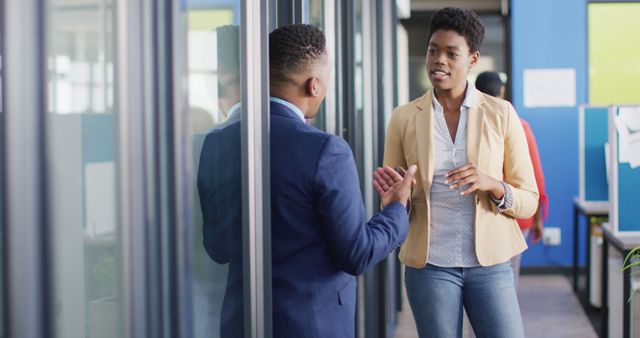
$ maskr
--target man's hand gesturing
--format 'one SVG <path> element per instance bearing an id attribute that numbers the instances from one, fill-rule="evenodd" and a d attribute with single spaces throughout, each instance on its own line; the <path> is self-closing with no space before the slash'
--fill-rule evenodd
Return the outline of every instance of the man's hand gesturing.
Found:
<path id="1" fill-rule="evenodd" d="M 414 177 L 417 170 L 417 165 L 411 165 L 407 171 L 401 170 L 397 171 L 389 167 L 377 168 L 374 172 L 374 179 L 373 184 L 375 189 L 380 194 L 382 206 L 384 207 L 389 204 L 397 201 L 406 207 L 411 197 L 411 190 L 415 182 Z"/>

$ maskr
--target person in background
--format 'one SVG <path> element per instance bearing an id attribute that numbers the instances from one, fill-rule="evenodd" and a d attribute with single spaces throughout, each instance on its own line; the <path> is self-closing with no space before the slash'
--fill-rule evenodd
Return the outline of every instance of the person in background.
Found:
<path id="1" fill-rule="evenodd" d="M 535 137 L 529 125 L 524 119 L 520 118 L 525 134 L 527 141 L 528 148 L 532 163 L 536 182 L 539 193 L 539 204 L 536 212 L 533 217 L 527 218 L 522 218 L 517 220 L 521 230 L 525 238 L 530 238 L 535 245 L 542 238 L 543 224 L 548 211 L 548 198 L 545 188 L 544 175 Z M 475 81 L 475 85 L 478 90 L 486 94 L 502 99 L 504 99 L 505 93 L 505 85 L 497 72 L 491 72 L 487 71 L 479 74 Z M 511 262 L 514 273 L 516 286 L 519 278 L 521 254 L 512 257 Z"/>
<path id="2" fill-rule="evenodd" d="M 484 25 L 476 13 L 465 9 L 449 7 L 436 11 L 432 17 L 427 42 L 426 71 L 433 88 L 417 99 L 395 109 L 388 126 L 385 143 L 384 165 L 392 168 L 419 165 L 412 196 L 409 233 L 401 248 L 399 258 L 405 266 L 405 284 L 409 301 L 420 337 L 438 338 L 461 337 L 464 307 L 477 337 L 508 338 L 525 337 L 512 272 L 509 260 L 526 249 L 527 245 L 515 219 L 530 217 L 535 213 L 538 203 L 537 189 L 523 129 L 512 106 L 507 102 L 479 92 L 467 79 L 470 70 L 477 64 L 484 35 Z M 384 191 L 384 186 L 374 185 L 378 191 Z"/>

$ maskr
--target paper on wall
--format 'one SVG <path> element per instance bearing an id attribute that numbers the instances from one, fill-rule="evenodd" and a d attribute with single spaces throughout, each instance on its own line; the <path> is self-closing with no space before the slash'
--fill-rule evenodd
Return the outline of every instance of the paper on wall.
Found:
<path id="1" fill-rule="evenodd" d="M 628 151 L 629 151 L 630 160 L 629 162 L 632 169 L 640 166 L 640 138 L 634 138 L 636 139 L 630 141 L 629 143 L 629 147 Z"/>
<path id="2" fill-rule="evenodd" d="M 576 71 L 572 68 L 560 68 L 556 69 L 525 69 L 523 76 L 524 106 L 528 108 L 535 107 L 572 107 L 576 105 Z"/>
<path id="3" fill-rule="evenodd" d="M 614 119 L 618 133 L 619 163 L 629 163 L 632 169 L 640 166 L 640 107 L 619 107 L 618 114 Z"/>
<path id="4" fill-rule="evenodd" d="M 622 115 L 618 115 L 613 118 L 618 132 L 618 163 L 628 163 L 629 161 L 628 149 L 627 145 L 629 136 L 628 137 L 628 132 Z"/>

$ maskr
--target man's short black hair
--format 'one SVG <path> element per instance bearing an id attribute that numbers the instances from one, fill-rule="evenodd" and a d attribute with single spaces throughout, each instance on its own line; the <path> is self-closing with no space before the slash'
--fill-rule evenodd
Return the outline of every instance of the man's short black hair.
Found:
<path id="1" fill-rule="evenodd" d="M 499 73 L 486 71 L 479 74 L 476 79 L 475 83 L 475 87 L 482 92 L 491 96 L 498 97 L 501 89 L 504 84 L 500 78 Z"/>
<path id="2" fill-rule="evenodd" d="M 451 7 L 446 7 L 435 12 L 431 18 L 430 27 L 430 32 L 427 40 L 428 42 L 435 31 L 440 30 L 454 31 L 464 37 L 469 47 L 471 53 L 479 51 L 484 39 L 485 29 L 481 20 L 475 12 L 466 9 Z"/>
<path id="3" fill-rule="evenodd" d="M 288 78 L 287 74 L 300 72 L 305 70 L 323 54 L 326 53 L 326 41 L 323 32 L 313 26 L 305 24 L 293 24 L 276 29 L 269 34 L 270 75 L 272 79 L 283 81 Z"/>

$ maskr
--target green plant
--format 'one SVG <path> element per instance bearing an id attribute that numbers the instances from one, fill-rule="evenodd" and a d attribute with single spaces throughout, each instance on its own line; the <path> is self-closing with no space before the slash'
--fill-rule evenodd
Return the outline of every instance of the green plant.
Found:
<path id="1" fill-rule="evenodd" d="M 637 246 L 628 253 L 623 262 L 622 271 L 636 267 L 640 266 L 640 246 Z M 638 292 L 638 288 L 633 288 L 630 296 L 627 302 L 630 302 L 634 295 Z M 640 268 L 635 271 L 631 270 L 631 278 L 635 275 L 640 275 Z"/>

